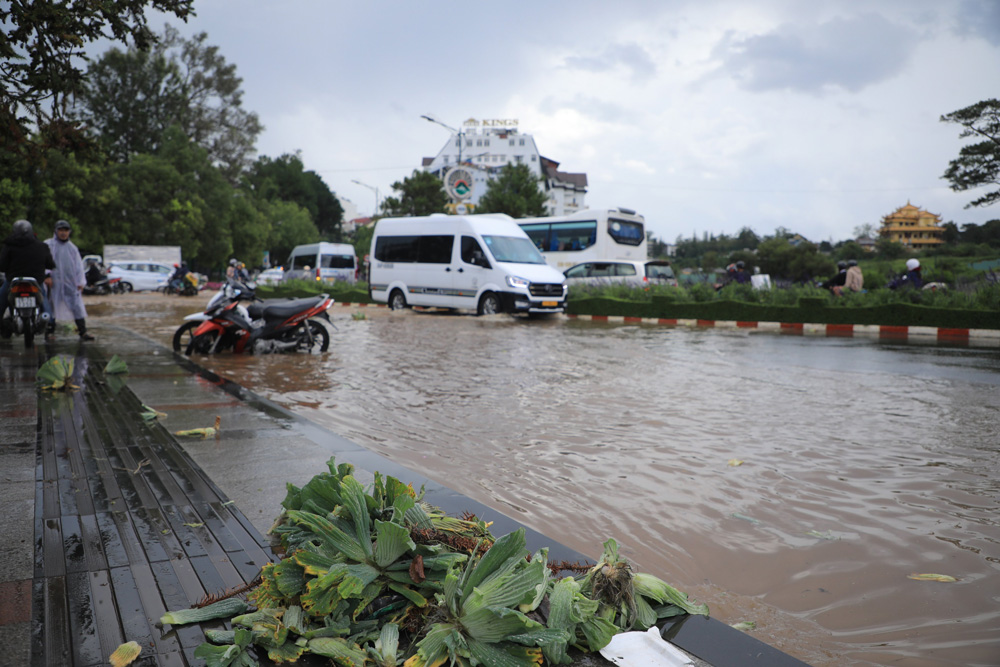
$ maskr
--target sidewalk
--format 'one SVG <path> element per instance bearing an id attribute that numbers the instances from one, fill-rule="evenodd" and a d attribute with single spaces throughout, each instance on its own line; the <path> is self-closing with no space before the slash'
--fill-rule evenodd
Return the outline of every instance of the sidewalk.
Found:
<path id="1" fill-rule="evenodd" d="M 98 342 L 83 344 L 65 335 L 54 343 L 24 351 L 22 339 L 0 342 L 0 467 L 0 500 L 6 510 L 0 521 L 5 540 L 0 547 L 0 665 L 107 665 L 107 656 L 121 643 L 135 639 L 143 646 L 143 659 L 133 664 L 172 666 L 202 664 L 192 654 L 205 635 L 198 625 L 164 633 L 153 625 L 164 611 L 189 606 L 207 595 L 252 582 L 260 568 L 272 555 L 264 535 L 279 511 L 288 483 L 303 484 L 326 467 L 328 459 L 354 464 L 359 482 L 368 483 L 374 470 L 426 489 L 428 501 L 456 515 L 468 511 L 494 523 L 492 531 L 499 536 L 520 527 L 512 519 L 413 473 L 194 365 L 155 343 L 120 328 L 97 327 Z M 804 664 L 709 617 L 684 617 L 662 630 L 674 643 L 718 667 L 754 664 L 774 666 Z M 41 363 L 56 353 L 74 358 L 78 390 L 67 394 L 37 391 L 34 375 Z M 528 529 L 528 548 L 549 546 L 551 560 L 584 561 L 585 557 Z M 211 426 L 221 416 L 221 432 L 218 438 L 177 440 L 173 431 Z M 125 359 L 130 371 L 122 383 L 102 371 L 113 353 Z M 144 403 L 168 416 L 150 423 L 139 416 Z M 609 664 L 598 657 L 588 664 Z"/>

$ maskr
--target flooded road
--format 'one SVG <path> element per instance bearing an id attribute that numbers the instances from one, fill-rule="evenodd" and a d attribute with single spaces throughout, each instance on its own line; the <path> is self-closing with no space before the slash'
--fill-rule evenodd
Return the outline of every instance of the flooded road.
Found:
<path id="1" fill-rule="evenodd" d="M 521 521 L 548 536 L 596 559 L 606 538 L 616 537 L 628 558 L 710 605 L 713 616 L 725 622 L 754 621 L 754 636 L 814 665 L 1000 665 L 1000 352 L 994 349 L 878 342 L 874 340 L 582 322 L 561 318 L 547 321 L 335 307 L 331 351 L 323 355 L 198 358 L 210 369 L 358 443 Z M 93 321 L 121 324 L 167 344 L 181 317 L 208 300 L 140 294 L 87 301 Z M 952 575 L 956 583 L 911 580 L 914 572 Z"/>

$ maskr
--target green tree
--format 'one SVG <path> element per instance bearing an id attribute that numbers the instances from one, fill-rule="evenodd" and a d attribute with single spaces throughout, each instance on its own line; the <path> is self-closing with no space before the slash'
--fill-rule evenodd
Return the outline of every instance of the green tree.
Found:
<path id="1" fill-rule="evenodd" d="M 137 152 L 152 152 L 159 144 L 166 128 L 177 123 L 193 141 L 204 148 L 230 181 L 235 183 L 239 175 L 249 164 L 256 139 L 262 129 L 257 115 L 242 108 L 241 78 L 236 75 L 236 66 L 226 62 L 217 47 L 206 45 L 207 33 L 200 33 L 188 41 L 183 39 L 175 28 L 167 26 L 156 47 L 146 50 L 132 48 L 125 52 L 113 48 L 89 68 L 79 99 L 77 112 L 80 119 L 96 131 L 115 159 L 124 161 Z"/>
<path id="2" fill-rule="evenodd" d="M 875 241 L 875 251 L 880 258 L 892 260 L 900 258 L 907 254 L 906 246 L 896 241 L 893 241 L 887 237 L 881 237 Z"/>
<path id="3" fill-rule="evenodd" d="M 56 129 L 53 144 L 80 140 L 79 130 L 75 125 L 62 122 L 67 119 L 67 102 L 80 88 L 84 75 L 80 65 L 87 60 L 86 48 L 89 43 L 109 38 L 122 43 L 132 42 L 140 49 L 147 49 L 157 39 L 147 25 L 146 11 L 150 9 L 173 15 L 183 20 L 193 13 L 193 0 L 104 0 L 97 4 L 90 2 L 65 2 L 61 0 L 18 0 L 0 3 L 0 22 L 4 27 L 0 34 L 0 127 L 6 128 L 1 135 L 6 149 L 22 151 L 31 148 L 29 138 L 32 127 L 37 130 L 47 125 Z"/>
<path id="4" fill-rule="evenodd" d="M 719 260 L 718 253 L 714 250 L 703 253 L 701 261 L 701 267 L 704 271 L 709 272 L 713 271 L 719 267 Z"/>
<path id="5" fill-rule="evenodd" d="M 182 80 L 178 66 L 166 58 L 162 50 L 121 50 L 113 47 L 88 68 L 86 80 L 78 100 L 77 112 L 81 120 L 94 133 L 111 158 L 119 162 L 126 162 L 137 153 L 153 153 L 159 146 L 166 128 L 179 121 L 185 99 L 181 92 Z"/>
<path id="6" fill-rule="evenodd" d="M 818 252 L 816 244 L 804 242 L 793 246 L 785 236 L 769 238 L 761 242 L 758 248 L 757 261 L 763 273 L 769 274 L 774 278 L 786 279 L 796 281 L 807 281 L 832 276 L 836 269 L 834 262 Z"/>
<path id="7" fill-rule="evenodd" d="M 343 209 L 336 197 L 319 175 L 312 171 L 306 171 L 299 153 L 283 155 L 275 159 L 263 155 L 252 165 L 246 177 L 246 182 L 257 196 L 267 199 L 279 199 L 297 204 L 308 211 L 322 238 L 331 241 L 341 241 L 342 235 Z"/>
<path id="8" fill-rule="evenodd" d="M 853 240 L 849 240 L 841 244 L 836 248 L 835 257 L 838 260 L 842 260 L 859 259 L 865 256 L 866 252 L 859 243 Z"/>
<path id="9" fill-rule="evenodd" d="M 1000 186 L 1000 100 L 988 99 L 940 117 L 941 122 L 956 123 L 964 127 L 958 138 L 977 137 L 980 141 L 961 147 L 958 158 L 951 161 L 942 178 L 948 179 L 951 189 L 957 192 L 985 186 Z M 965 208 L 991 205 L 1000 198 L 999 187 L 968 203 Z"/>
<path id="10" fill-rule="evenodd" d="M 371 243 L 373 236 L 375 224 L 371 224 L 356 228 L 351 241 L 355 249 L 355 252 L 360 261 L 363 261 L 364 257 L 371 254 Z"/>
<path id="11" fill-rule="evenodd" d="M 871 223 L 865 223 L 855 227 L 853 231 L 854 237 L 855 239 L 862 238 L 875 238 L 877 231 L 875 225 Z"/>
<path id="12" fill-rule="evenodd" d="M 445 207 L 448 202 L 448 196 L 444 189 L 443 182 L 434 174 L 420 170 L 414 170 L 412 175 L 392 184 L 392 190 L 398 195 L 394 197 L 387 197 L 382 204 L 382 209 L 386 217 L 417 216 L 423 216 L 447 211 Z"/>
<path id="13" fill-rule="evenodd" d="M 482 213 L 504 213 L 514 218 L 545 216 L 546 212 L 545 204 L 548 199 L 539 187 L 540 179 L 534 175 L 526 164 L 507 164 L 502 168 L 498 177 L 488 182 L 487 189 L 477 205 L 476 211 Z"/>
<path id="14" fill-rule="evenodd" d="M 742 227 L 736 238 L 736 240 L 739 245 L 738 249 L 754 250 L 758 247 L 760 240 L 757 234 L 750 227 Z"/>
<path id="15" fill-rule="evenodd" d="M 295 203 L 278 199 L 259 199 L 258 203 L 259 209 L 264 217 L 270 224 L 271 231 L 268 242 L 273 264 L 283 264 L 295 246 L 320 241 L 320 235 L 307 210 Z"/>

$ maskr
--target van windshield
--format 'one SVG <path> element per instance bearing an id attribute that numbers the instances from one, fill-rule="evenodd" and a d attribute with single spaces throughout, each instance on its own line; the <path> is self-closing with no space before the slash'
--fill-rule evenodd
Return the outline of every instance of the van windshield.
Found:
<path id="1" fill-rule="evenodd" d="M 499 262 L 535 264 L 546 264 L 545 259 L 531 241 L 527 238 L 520 237 L 490 236 L 483 235 L 483 239 L 495 259 Z"/>

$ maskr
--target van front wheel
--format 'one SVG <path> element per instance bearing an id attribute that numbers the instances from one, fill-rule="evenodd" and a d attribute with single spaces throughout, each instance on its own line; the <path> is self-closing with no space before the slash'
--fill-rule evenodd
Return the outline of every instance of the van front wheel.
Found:
<path id="1" fill-rule="evenodd" d="M 478 315 L 493 315 L 501 312 L 501 308 L 499 299 L 496 294 L 487 291 L 481 298 L 478 307 Z"/>
<path id="2" fill-rule="evenodd" d="M 391 310 L 401 310 L 406 308 L 407 306 L 405 295 L 398 289 L 394 289 L 390 295 L 388 302 L 389 308 Z"/>

